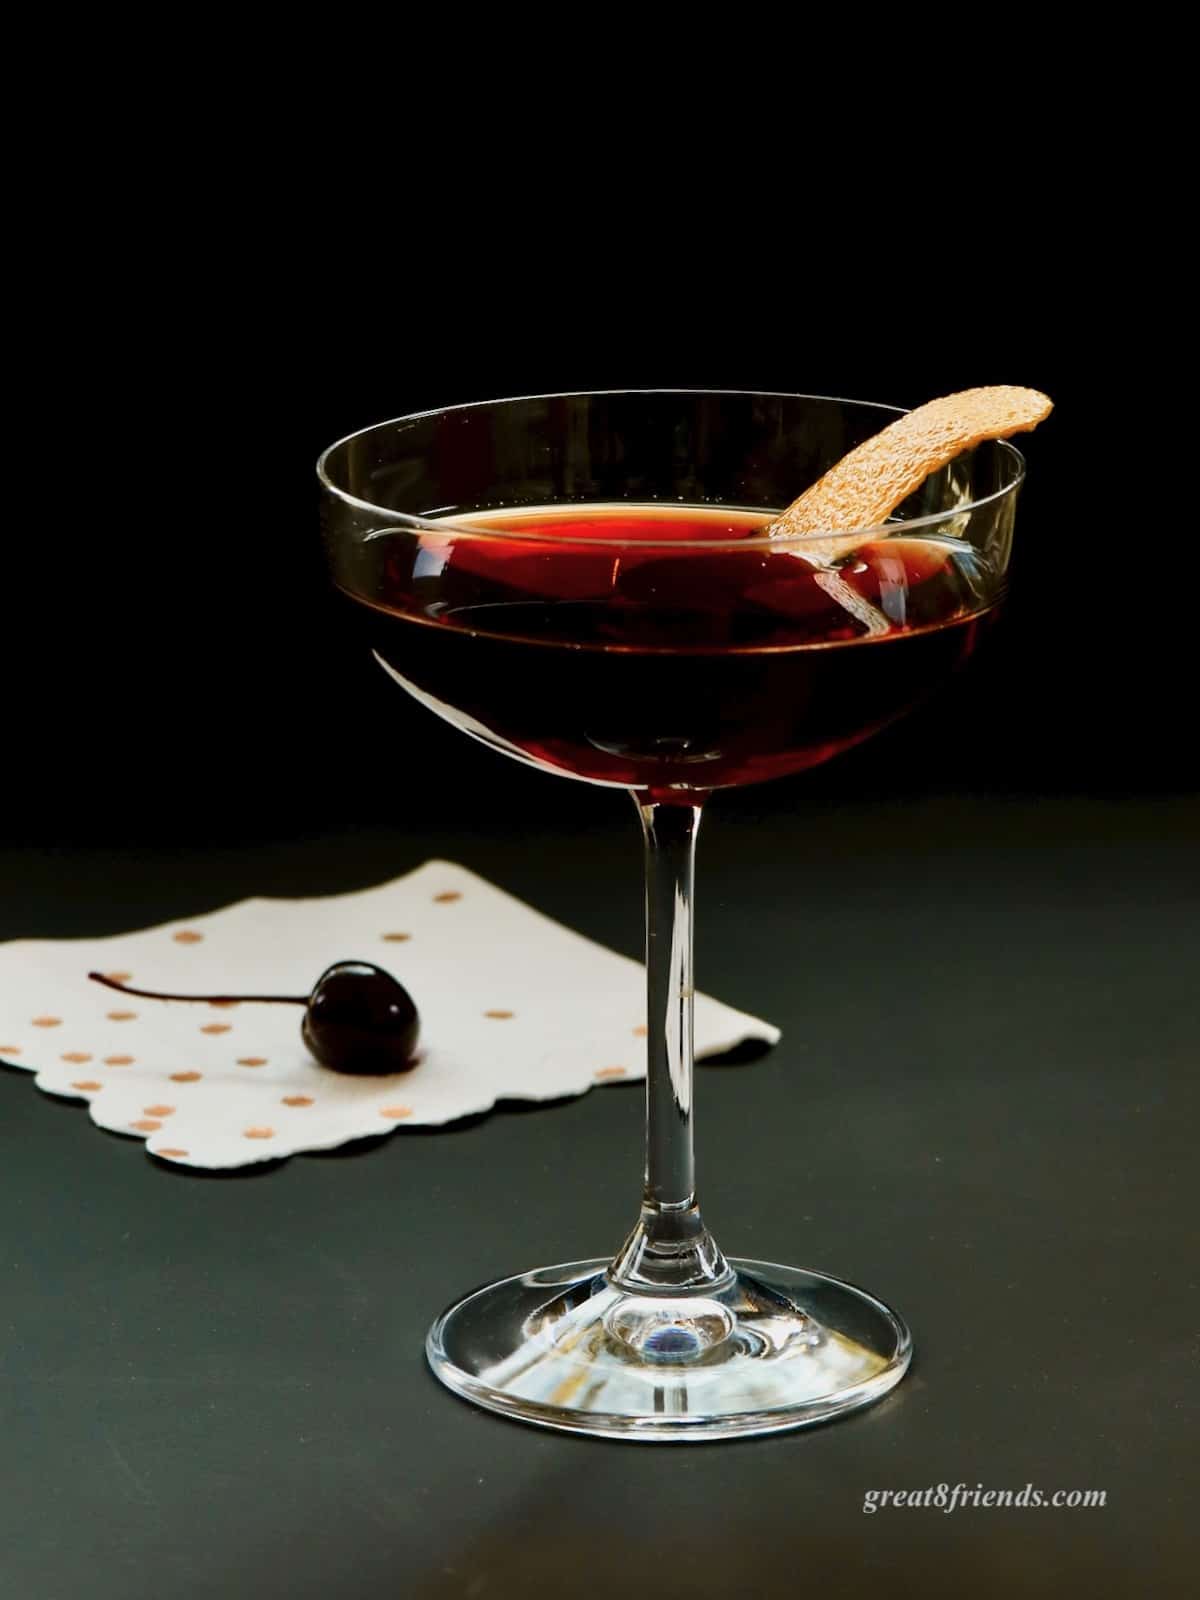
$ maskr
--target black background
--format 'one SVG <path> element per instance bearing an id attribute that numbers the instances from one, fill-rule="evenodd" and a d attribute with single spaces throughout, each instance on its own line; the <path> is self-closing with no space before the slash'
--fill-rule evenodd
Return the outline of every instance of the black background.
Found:
<path id="1" fill-rule="evenodd" d="M 626 112 L 659 85 L 648 69 L 613 103 L 560 72 L 553 104 L 504 93 L 474 36 L 475 117 L 447 89 L 447 57 L 386 53 L 355 31 L 345 98 L 327 97 L 336 68 L 258 60 L 186 88 L 174 74 L 132 107 L 106 77 L 97 114 L 24 217 L 34 282 L 9 315 L 34 348 L 7 483 L 13 575 L 5 605 L 4 937 L 117 932 L 257 894 L 334 893 L 449 854 L 618 949 L 638 951 L 636 838 L 625 801 L 507 764 L 416 710 L 336 630 L 317 551 L 314 458 L 334 437 L 392 414 L 510 392 L 678 384 L 828 392 L 903 404 L 988 381 L 1044 388 L 1057 410 L 1028 442 L 1012 605 L 986 652 L 928 708 L 821 771 L 719 799 L 707 824 L 700 880 L 701 984 L 784 1025 L 786 1045 L 744 1071 L 701 1074 L 699 1142 L 708 1214 L 728 1247 L 846 1273 L 895 1301 L 916 1327 L 917 1367 L 884 1407 L 801 1437 L 662 1456 L 521 1431 L 452 1402 L 422 1370 L 419 1336 L 440 1304 L 490 1274 L 615 1246 L 636 1194 L 638 1096 L 631 1090 L 219 1182 L 169 1173 L 5 1073 L 5 1307 L 6 1563 L 15 1592 L 32 1599 L 513 1593 L 652 1581 L 658 1594 L 791 1593 L 805 1571 L 832 1594 L 1184 1594 L 1195 1574 L 1187 1395 L 1191 1215 L 1187 1104 L 1193 1092 L 1196 832 L 1190 461 L 1183 311 L 1155 233 L 1157 159 L 1131 166 L 1115 119 L 1046 122 L 1077 74 L 1106 95 L 1089 47 L 1022 83 L 925 71 L 854 101 L 863 139 L 797 104 L 843 65 L 818 51 L 784 63 L 771 124 L 756 93 L 722 94 L 735 64 L 677 81 L 669 125 L 647 141 Z M 923 1512 L 863 1518 L 864 1490 L 956 1481 L 1110 1488 L 1112 1511 L 1015 1523 Z M 373 66 L 388 83 L 382 128 L 366 112 Z M 249 104 L 286 78 L 296 105 Z"/>
<path id="2" fill-rule="evenodd" d="M 501 199 L 467 238 L 453 229 L 453 198 L 410 238 L 392 216 L 374 233 L 317 200 L 281 214 L 236 191 L 214 227 L 168 210 L 65 281 L 43 329 L 61 363 L 42 390 L 47 419 L 34 430 L 39 476 L 19 540 L 35 571 L 9 610 L 7 678 L 19 684 L 10 747 L 36 753 L 36 781 L 18 764 L 4 812 L 13 840 L 155 840 L 180 846 L 355 822 L 478 813 L 481 784 L 494 813 L 604 807 L 603 797 L 553 788 L 493 759 L 400 701 L 363 652 L 341 638 L 326 596 L 315 532 L 317 452 L 341 434 L 403 411 L 504 394 L 582 387 L 678 385 L 796 389 L 910 404 L 972 383 L 1015 382 L 1045 389 L 1057 411 L 1028 443 L 1012 604 L 1004 630 L 971 674 L 931 708 L 825 771 L 728 802 L 791 811 L 809 796 L 956 789 L 1033 793 L 1153 793 L 1189 787 L 1196 769 L 1178 706 L 1194 562 L 1162 507 L 1163 479 L 1145 458 L 1165 445 L 1174 407 L 1160 386 L 1171 365 L 1161 293 L 1142 254 L 1050 186 L 1027 199 L 1020 227 L 982 181 L 929 237 L 819 250 L 801 229 L 783 249 L 667 221 L 644 196 L 611 231 L 581 222 L 560 199 L 535 237 L 502 222 Z"/>

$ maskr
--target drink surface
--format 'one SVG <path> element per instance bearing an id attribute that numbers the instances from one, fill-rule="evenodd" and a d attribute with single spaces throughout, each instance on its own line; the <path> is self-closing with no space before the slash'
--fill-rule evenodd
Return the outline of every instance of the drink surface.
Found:
<path id="1" fill-rule="evenodd" d="M 358 626 L 383 666 L 416 698 L 460 728 L 517 758 L 564 775 L 644 790 L 663 800 L 781 776 L 825 761 L 904 712 L 970 653 L 998 590 L 972 547 L 947 537 L 885 536 L 824 567 L 804 558 L 802 546 L 743 545 L 769 520 L 770 512 L 682 506 L 607 504 L 472 515 L 469 523 L 492 537 L 400 532 L 365 544 L 351 599 Z"/>

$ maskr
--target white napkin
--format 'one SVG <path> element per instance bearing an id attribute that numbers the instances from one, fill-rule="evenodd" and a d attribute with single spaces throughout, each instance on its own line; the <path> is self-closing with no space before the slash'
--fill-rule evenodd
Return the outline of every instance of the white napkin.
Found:
<path id="1" fill-rule="evenodd" d="M 98 1127 L 142 1138 L 150 1154 L 180 1165 L 215 1168 L 243 1166 L 416 1125 L 438 1125 L 491 1108 L 498 1098 L 544 1100 L 581 1094 L 597 1083 L 644 1078 L 644 976 L 642 967 L 547 918 L 457 864 L 434 860 L 389 883 L 350 895 L 300 900 L 251 899 L 209 915 L 102 940 L 18 941 L 0 945 L 0 1061 L 30 1070 L 43 1091 L 83 1099 Z M 200 993 L 304 994 L 327 966 L 340 959 L 370 960 L 394 973 L 412 994 L 421 1016 L 421 1058 L 412 1071 L 388 1077 L 345 1076 L 318 1066 L 300 1040 L 300 1007 L 245 1004 L 229 1009 L 124 997 L 85 978 L 94 969 L 144 988 Z M 776 1043 L 777 1028 L 697 994 L 695 1032 L 698 1055 L 724 1051 L 749 1038 Z"/>

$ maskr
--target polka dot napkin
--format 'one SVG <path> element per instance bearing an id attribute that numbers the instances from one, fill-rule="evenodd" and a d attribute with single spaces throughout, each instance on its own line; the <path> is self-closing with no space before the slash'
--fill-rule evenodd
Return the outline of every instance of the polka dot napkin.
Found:
<path id="1" fill-rule="evenodd" d="M 491 1108 L 498 1098 L 544 1100 L 581 1094 L 593 1085 L 644 1077 L 643 967 L 558 924 L 456 864 L 435 860 L 390 883 L 357 894 L 305 900 L 250 899 L 207 916 L 102 940 L 18 941 L 0 945 L 0 1061 L 34 1072 L 39 1089 L 85 1101 L 94 1124 L 142 1140 L 150 1153 L 171 1163 L 210 1168 L 232 1167 L 340 1144 L 406 1126 L 438 1125 Z M 389 1077 L 346 1077 L 317 1066 L 301 1042 L 299 1006 L 172 1003 L 126 997 L 86 979 L 89 969 L 146 988 L 201 993 L 303 994 L 333 960 L 369 960 L 395 973 L 412 993 L 422 1017 L 421 1057 L 412 1071 Z M 697 1053 L 718 1053 L 750 1038 L 776 1043 L 779 1030 L 704 996 L 696 996 Z"/>

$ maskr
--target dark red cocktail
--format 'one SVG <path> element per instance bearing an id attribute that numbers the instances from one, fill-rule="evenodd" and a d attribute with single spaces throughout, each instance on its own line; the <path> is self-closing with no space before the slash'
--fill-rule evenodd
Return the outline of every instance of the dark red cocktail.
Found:
<path id="1" fill-rule="evenodd" d="M 895 536 L 861 545 L 820 567 L 791 547 L 773 551 L 759 540 L 742 554 L 728 545 L 762 530 L 765 514 L 713 508 L 608 505 L 521 512 L 471 519 L 481 529 L 517 534 L 512 540 L 425 535 L 418 555 L 377 542 L 373 580 L 352 601 L 362 629 L 381 662 L 418 699 L 468 733 L 542 767 L 586 780 L 632 787 L 665 798 L 776 777 L 823 762 L 903 712 L 970 654 L 989 605 L 979 597 L 976 551 L 951 539 Z M 696 552 L 696 541 L 714 541 L 712 557 Z"/>
<path id="2" fill-rule="evenodd" d="M 705 1224 L 697 1200 L 692 1133 L 693 849 L 706 793 L 814 767 L 903 713 L 969 655 L 1005 593 L 1022 459 L 1008 443 L 960 444 L 976 427 L 1027 426 L 1050 404 L 1031 391 L 970 391 L 902 424 L 889 408 L 803 395 L 653 390 L 531 396 L 400 417 L 340 440 L 321 458 L 322 529 L 331 574 L 355 629 L 393 678 L 426 707 L 498 751 L 555 774 L 632 790 L 646 841 L 646 1155 L 640 1214 L 617 1254 L 516 1272 L 456 1301 L 431 1327 L 425 1347 L 433 1372 L 457 1394 L 503 1415 L 566 1431 L 646 1441 L 733 1438 L 823 1421 L 879 1399 L 904 1376 L 912 1350 L 904 1320 L 864 1290 L 816 1271 L 725 1256 Z M 802 869 L 780 860 L 776 892 L 811 927 L 821 907 L 801 906 Z M 562 1045 L 525 1017 L 530 1050 L 552 1054 Z M 912 442 L 938 460 L 938 468 L 914 473 Z M 579 1037 L 588 1038 L 587 1010 L 603 1000 L 581 995 Z M 794 1219 L 792 1168 L 780 1187 Z M 547 1214 L 569 1200 L 547 1186 Z M 799 1160 L 804 1138 L 825 1135 L 797 1122 Z M 802 1006 L 820 1003 L 818 976 Z"/>

